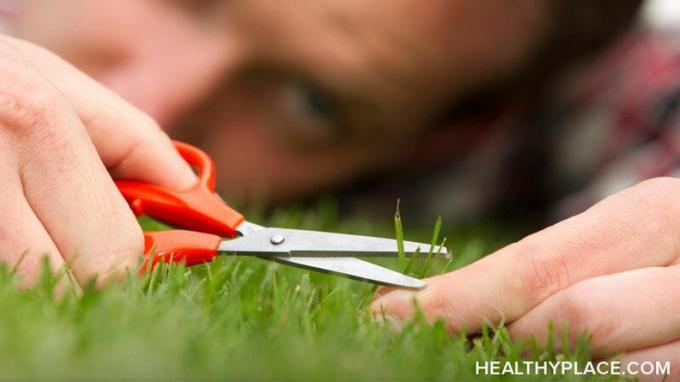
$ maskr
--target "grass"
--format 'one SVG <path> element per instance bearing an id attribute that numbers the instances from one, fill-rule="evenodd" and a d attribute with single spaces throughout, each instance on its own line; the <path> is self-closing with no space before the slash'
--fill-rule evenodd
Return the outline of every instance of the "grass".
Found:
<path id="1" fill-rule="evenodd" d="M 18 291 L 15 278 L 8 269 L 0 269 L 0 379 L 41 380 L 167 380 L 307 380 L 311 381 L 386 380 L 470 381 L 483 379 L 475 376 L 475 362 L 484 360 L 563 359 L 586 361 L 589 357 L 587 342 L 558 353 L 545 346 L 513 344 L 504 328 L 486 328 L 481 336 L 469 338 L 462 334 L 450 336 L 441 323 L 429 324 L 420 315 L 398 332 L 373 320 L 366 310 L 376 288 L 370 284 L 297 269 L 258 259 L 225 257 L 211 264 L 188 269 L 182 266 L 161 266 L 143 278 L 131 276 L 127 282 L 98 290 L 86 285 L 81 295 L 66 294 L 60 300 L 53 297 L 54 277 L 46 272 L 34 288 Z M 389 263 L 394 268 L 410 267 L 410 274 L 434 273 L 464 265 L 502 244 L 483 231 L 470 230 L 466 233 L 448 232 L 448 245 L 458 253 L 452 262 L 432 256 L 403 264 Z M 275 214 L 270 220 L 271 225 L 301 227 L 368 234 L 394 235 L 387 220 L 383 230 L 363 221 L 339 221 L 333 209 L 322 206 L 317 210 L 291 209 Z M 431 227 L 423 232 L 405 232 L 408 240 L 429 240 Z M 568 376 L 558 380 L 581 381 L 586 377 Z M 435 226 L 436 233 L 445 232 L 440 221 Z M 510 381 L 528 380 L 524 377 L 505 377 Z"/>

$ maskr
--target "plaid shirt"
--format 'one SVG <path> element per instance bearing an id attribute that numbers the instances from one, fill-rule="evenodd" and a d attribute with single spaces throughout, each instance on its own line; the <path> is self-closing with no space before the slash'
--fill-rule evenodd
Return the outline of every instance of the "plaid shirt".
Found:
<path id="1" fill-rule="evenodd" d="M 561 208 L 565 213 L 583 209 L 606 196 L 646 179 L 662 176 L 680 176 L 680 39 L 680 35 L 649 34 L 637 35 L 620 44 L 567 93 L 566 110 L 575 118 L 565 118 L 558 134 L 556 143 L 564 147 L 555 158 L 555 171 L 568 177 L 580 187 L 579 191 L 562 201 Z M 569 153 L 577 154 L 576 158 L 570 158 Z"/>
<path id="2" fill-rule="evenodd" d="M 417 204 L 419 209 L 430 206 L 426 214 L 440 213 L 451 218 L 475 219 L 491 213 L 499 213 L 514 220 L 534 216 L 548 216 L 551 220 L 565 217 L 581 211 L 605 197 L 646 179 L 662 176 L 680 176 L 680 33 L 639 31 L 617 44 L 595 62 L 560 82 L 555 93 L 539 107 L 533 108 L 521 122 L 488 128 L 492 132 L 459 163 L 453 164 L 436 178 L 427 188 L 432 191 Z"/>

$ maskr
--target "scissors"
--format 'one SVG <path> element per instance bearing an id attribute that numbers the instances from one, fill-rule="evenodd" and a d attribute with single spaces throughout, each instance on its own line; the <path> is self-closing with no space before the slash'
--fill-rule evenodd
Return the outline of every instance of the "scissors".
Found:
<path id="1" fill-rule="evenodd" d="M 398 256 L 397 240 L 365 236 L 306 230 L 264 227 L 247 221 L 242 214 L 230 207 L 215 191 L 216 170 L 213 160 L 203 151 L 188 144 L 175 141 L 174 145 L 178 152 L 197 174 L 198 180 L 190 189 L 178 192 L 170 190 L 158 185 L 132 180 L 117 180 L 116 185 L 137 216 L 145 215 L 183 230 L 148 231 L 144 233 L 146 258 L 143 269 L 150 263 L 152 268 L 159 261 L 184 263 L 188 266 L 210 262 L 219 255 L 253 256 L 311 270 L 336 274 L 377 284 L 421 290 L 427 284 L 423 281 L 354 257 Z M 404 254 L 429 253 L 431 245 L 420 243 L 403 241 Z M 439 248 L 440 252 L 447 253 L 446 248 Z"/>

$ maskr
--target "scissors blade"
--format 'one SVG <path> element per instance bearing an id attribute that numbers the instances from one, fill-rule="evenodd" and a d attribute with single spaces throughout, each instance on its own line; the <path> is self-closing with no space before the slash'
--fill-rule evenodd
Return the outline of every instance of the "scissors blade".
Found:
<path id="1" fill-rule="evenodd" d="M 265 258 L 286 264 L 322 272 L 338 274 L 352 278 L 379 284 L 383 285 L 414 289 L 421 289 L 427 286 L 425 282 L 421 280 L 407 276 L 398 272 L 355 258 L 349 257 L 345 258 L 333 257 L 298 257 L 276 256 Z"/>
<path id="2" fill-rule="evenodd" d="M 397 241 L 393 239 L 380 238 L 368 236 L 279 228 L 265 228 L 258 230 L 254 230 L 239 238 L 223 241 L 218 250 L 224 252 L 239 255 L 249 255 L 266 257 L 273 256 L 316 257 L 351 257 L 396 256 L 398 252 Z M 403 241 L 405 254 L 414 254 L 417 250 L 424 254 L 429 252 L 431 245 L 417 242 Z M 440 252 L 448 253 L 447 248 L 441 248 Z"/>

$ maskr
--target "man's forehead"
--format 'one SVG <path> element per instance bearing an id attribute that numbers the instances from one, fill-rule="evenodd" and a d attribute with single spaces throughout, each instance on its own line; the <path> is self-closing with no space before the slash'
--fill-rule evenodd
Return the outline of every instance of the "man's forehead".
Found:
<path id="1" fill-rule="evenodd" d="M 278 66 L 304 78 L 310 78 L 319 85 L 335 92 L 353 95 L 374 109 L 383 109 L 386 116 L 396 111 L 425 115 L 454 98 L 464 96 L 496 71 L 505 71 L 504 65 L 514 64 L 506 56 L 512 57 L 514 50 L 521 51 L 522 44 L 516 43 L 518 39 L 531 40 L 524 33 L 511 33 L 518 28 L 532 29 L 521 25 L 505 0 L 396 0 L 390 2 L 349 0 L 292 0 L 274 3 L 267 0 L 250 0 L 230 4 L 231 31 L 244 41 L 266 65 Z M 535 0 L 521 0 L 522 6 L 528 6 Z"/>
<path id="2" fill-rule="evenodd" d="M 446 56 L 435 39 L 446 36 L 434 34 L 441 29 L 433 24 L 433 19 L 442 18 L 441 13 L 436 11 L 436 7 L 441 7 L 442 0 L 402 0 L 388 3 L 351 0 L 320 0 L 312 2 L 292 0 L 281 6 L 272 6 L 270 1 L 250 0 L 239 5 L 233 17 L 242 34 L 242 38 L 250 43 L 264 55 L 278 59 L 292 59 L 307 63 L 316 63 L 328 71 L 337 71 L 340 75 L 344 70 L 360 74 L 382 76 L 393 73 L 402 80 L 422 70 L 430 55 Z M 304 2 L 304 6 L 293 6 L 290 2 Z"/>
<path id="3" fill-rule="evenodd" d="M 232 4 L 232 21 L 248 29 L 248 34 L 263 34 L 272 39 L 293 35 L 297 37 L 307 32 L 316 32 L 305 36 L 307 41 L 324 40 L 328 43 L 332 43 L 332 39 L 349 39 L 355 43 L 362 38 L 369 38 L 413 44 L 417 42 L 430 41 L 438 36 L 445 37 L 443 28 L 451 24 L 451 2 L 460 4 L 461 0 L 400 0 L 387 3 L 382 1 L 334 0 L 318 0 L 311 2 L 304 0 L 290 0 L 283 3 L 275 3 L 265 0 L 250 0 Z"/>

